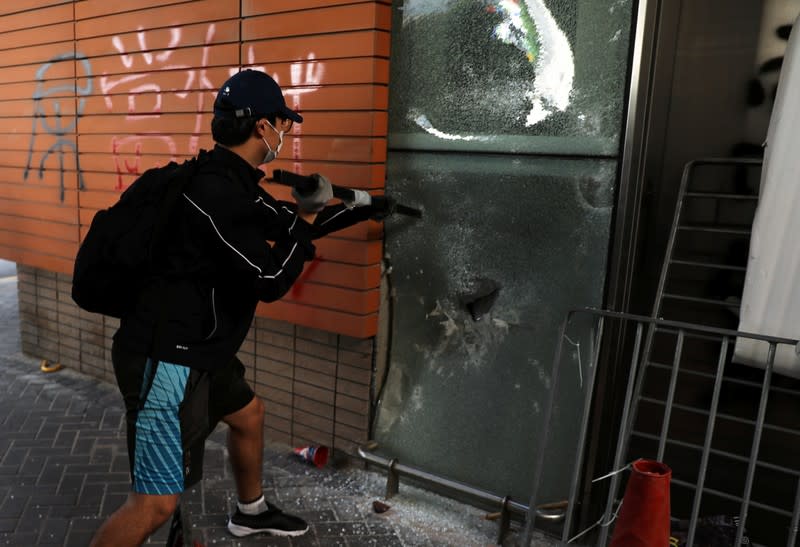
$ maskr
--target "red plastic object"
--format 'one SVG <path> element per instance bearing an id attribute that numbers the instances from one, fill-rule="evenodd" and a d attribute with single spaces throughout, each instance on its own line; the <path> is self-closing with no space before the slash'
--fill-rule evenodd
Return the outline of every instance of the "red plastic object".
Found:
<path id="1" fill-rule="evenodd" d="M 639 459 L 632 464 L 632 473 L 627 484 L 619 516 L 616 522 L 611 542 L 611 547 L 652 547 L 669 545 L 670 529 L 670 483 L 672 471 L 669 467 L 658 461 Z"/>
<path id="2" fill-rule="evenodd" d="M 293 452 L 305 461 L 312 463 L 317 467 L 321 468 L 325 466 L 328 460 L 329 451 L 327 447 L 318 445 L 312 445 L 295 448 Z"/>

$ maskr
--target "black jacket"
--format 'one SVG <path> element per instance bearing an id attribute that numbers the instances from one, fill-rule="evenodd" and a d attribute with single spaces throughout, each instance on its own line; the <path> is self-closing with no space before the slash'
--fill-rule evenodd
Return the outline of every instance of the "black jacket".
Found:
<path id="1" fill-rule="evenodd" d="M 313 226 L 296 216 L 296 204 L 276 200 L 257 184 L 265 174 L 225 147 L 216 146 L 188 186 L 171 215 L 163 262 L 156 265 L 160 274 L 146 284 L 139 298 L 134 312 L 123 318 L 114 339 L 117 344 L 160 360 L 206 370 L 230 361 L 239 349 L 251 325 L 258 301 L 270 302 L 281 299 L 302 272 L 305 262 L 313 259 L 315 250 L 312 240 L 366 219 L 373 213 L 370 206 L 350 210 L 343 205 L 327 206 L 318 216 Z"/>

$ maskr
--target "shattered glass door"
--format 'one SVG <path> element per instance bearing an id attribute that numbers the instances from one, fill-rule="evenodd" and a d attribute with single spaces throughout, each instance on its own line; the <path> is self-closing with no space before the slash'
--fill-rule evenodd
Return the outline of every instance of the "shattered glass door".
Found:
<path id="1" fill-rule="evenodd" d="M 388 307 L 388 372 L 379 397 L 374 432 L 380 451 L 405 463 L 521 501 L 529 496 L 541 414 L 547 398 L 558 327 L 568 309 L 602 305 L 616 180 L 627 69 L 632 0 L 408 0 L 394 4 L 390 91 L 390 129 L 387 191 L 405 203 L 425 209 L 423 220 L 392 218 L 386 224 L 386 253 L 392 305 Z M 578 352 L 558 396 L 558 421 L 547 461 L 553 462 L 543 494 L 554 500 L 565 499 L 572 470 L 557 464 L 573 447 L 587 359 Z"/>

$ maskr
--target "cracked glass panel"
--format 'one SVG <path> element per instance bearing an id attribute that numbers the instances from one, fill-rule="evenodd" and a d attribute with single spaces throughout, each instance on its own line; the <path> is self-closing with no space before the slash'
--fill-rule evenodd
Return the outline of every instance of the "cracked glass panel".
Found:
<path id="1" fill-rule="evenodd" d="M 578 155 L 616 155 L 619 147 L 628 58 L 632 0 L 407 0 L 395 5 L 391 66 L 390 148 L 429 150 L 433 149 L 547 153 Z"/>
<path id="2" fill-rule="evenodd" d="M 602 304 L 617 164 L 615 160 L 477 154 L 394 152 L 388 157 L 389 192 L 403 203 L 425 209 L 422 220 L 395 216 L 386 221 L 386 257 L 391 268 L 387 278 L 393 302 L 389 308 L 390 356 L 385 385 L 381 392 L 374 430 L 380 451 L 405 463 L 527 503 L 545 406 L 550 392 L 552 366 L 560 323 L 569 309 Z M 587 343 L 575 338 L 565 358 L 576 365 L 563 367 L 548 453 L 546 479 L 541 491 L 546 501 L 566 499 L 572 468 L 560 462 L 573 455 L 588 360 Z"/>

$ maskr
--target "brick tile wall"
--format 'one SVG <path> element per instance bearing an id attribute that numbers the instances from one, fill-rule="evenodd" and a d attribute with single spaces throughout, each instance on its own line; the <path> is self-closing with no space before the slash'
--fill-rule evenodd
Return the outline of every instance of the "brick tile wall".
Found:
<path id="1" fill-rule="evenodd" d="M 50 272 L 72 273 L 73 259 L 96 211 L 116 202 L 121 192 L 148 168 L 187 158 L 214 146 L 210 128 L 215 93 L 231 74 L 244 67 L 266 71 L 280 82 L 290 107 L 306 113 L 305 122 L 286 135 L 284 151 L 269 167 L 304 173 L 320 172 L 351 187 L 380 192 L 386 185 L 389 65 L 392 10 L 390 0 L 352 2 L 321 0 L 286 1 L 198 0 L 121 0 L 115 3 L 102 0 L 26 0 L 0 3 L 0 34 L 3 46 L 0 73 L 0 257 Z M 364 222 L 326 237 L 318 244 L 318 259 L 297 288 L 280 301 L 259 308 L 259 316 L 351 336 L 373 337 L 377 334 L 383 230 L 379 222 Z M 61 311 L 53 292 L 61 279 L 54 274 L 38 274 L 36 289 L 46 301 L 36 308 L 44 331 Z M 290 199 L 290 189 L 263 183 L 277 199 Z M 64 358 L 76 357 L 65 349 Z"/>
<path id="2" fill-rule="evenodd" d="M 334 447 L 352 454 L 368 437 L 374 346 L 374 338 L 358 339 L 261 317 L 257 317 L 238 355 L 246 368 L 246 377 L 266 405 L 266 431 L 268 439 L 294 446 L 313 443 Z M 18 265 L 18 286 L 22 351 L 29 355 L 65 366 L 102 380 L 114 382 L 111 360 L 111 338 L 118 325 L 118 320 L 82 311 L 71 301 L 71 276 L 23 265 Z"/>

